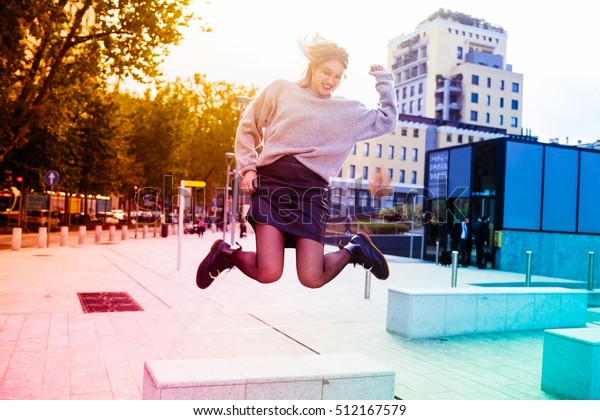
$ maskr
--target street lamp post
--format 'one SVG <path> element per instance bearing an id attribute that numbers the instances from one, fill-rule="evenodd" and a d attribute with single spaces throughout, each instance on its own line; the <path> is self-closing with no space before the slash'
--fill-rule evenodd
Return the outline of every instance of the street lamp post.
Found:
<path id="1" fill-rule="evenodd" d="M 231 209 L 232 219 L 231 244 L 235 244 L 235 226 L 237 219 L 238 210 L 239 188 L 239 183 L 237 166 L 237 162 L 236 162 L 231 173 L 233 176 L 233 193 Z M 239 122 L 242 119 L 244 111 L 247 105 L 250 101 L 250 98 L 243 96 L 239 96 L 235 98 L 235 102 L 238 106 L 239 114 Z M 232 153 L 227 153 L 226 158 L 227 160 L 227 155 L 231 155 L 230 159 L 235 159 L 235 155 Z M 230 175 L 229 162 L 228 164 L 228 176 Z"/>

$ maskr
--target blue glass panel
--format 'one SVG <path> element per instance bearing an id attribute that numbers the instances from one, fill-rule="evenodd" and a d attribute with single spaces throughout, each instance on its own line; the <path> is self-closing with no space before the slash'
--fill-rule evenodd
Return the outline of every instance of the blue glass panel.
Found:
<path id="1" fill-rule="evenodd" d="M 531 144 L 508 141 L 507 146 L 505 186 L 504 219 L 504 229 L 540 230 L 542 178 L 543 145 Z"/>
<path id="2" fill-rule="evenodd" d="M 544 174 L 544 190 L 542 224 L 542 229 L 550 231 L 575 232 L 576 230 L 578 173 L 578 159 L 579 151 L 554 147 L 546 147 L 545 153 Z"/>
<path id="3" fill-rule="evenodd" d="M 582 233 L 600 233 L 600 154 L 595 152 L 585 151 L 581 151 L 581 157 L 580 180 L 579 205 L 579 220 L 578 231 Z"/>
<path id="4" fill-rule="evenodd" d="M 471 166 L 472 147 L 465 147 L 452 150 L 450 154 L 449 171 L 450 171 L 448 189 L 449 197 L 457 198 L 461 197 L 466 198 L 470 196 Z"/>

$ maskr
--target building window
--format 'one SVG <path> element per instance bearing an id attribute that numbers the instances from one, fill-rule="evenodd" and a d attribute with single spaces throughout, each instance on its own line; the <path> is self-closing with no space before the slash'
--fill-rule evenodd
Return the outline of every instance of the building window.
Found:
<path id="1" fill-rule="evenodd" d="M 499 118 L 499 125 L 502 126 L 504 125 L 504 119 L 503 115 L 500 115 Z"/>
<path id="2" fill-rule="evenodd" d="M 512 100 L 511 103 L 511 109 L 516 110 L 518 110 L 518 100 Z"/>
<path id="3" fill-rule="evenodd" d="M 487 80 L 487 87 L 490 88 L 491 88 L 492 84 L 492 80 L 491 77 L 488 77 Z"/>
<path id="4" fill-rule="evenodd" d="M 377 144 L 376 147 L 376 156 L 377 158 L 381 158 L 382 156 L 382 146 L 381 144 Z"/>
<path id="5" fill-rule="evenodd" d="M 513 82 L 512 85 L 512 92 L 517 93 L 519 92 L 519 84 L 515 82 Z"/>
<path id="6" fill-rule="evenodd" d="M 381 172 L 381 168 L 380 167 L 376 167 L 375 169 L 375 173 L 378 174 L 382 173 Z"/>
<path id="7" fill-rule="evenodd" d="M 477 75 L 472 75 L 471 79 L 471 83 L 474 85 L 479 85 L 479 76 Z"/>
<path id="8" fill-rule="evenodd" d="M 402 114 L 406 114 L 406 104 L 404 103 L 402 103 Z"/>
<path id="9" fill-rule="evenodd" d="M 356 166 L 354 165 L 350 165 L 349 170 L 349 178 L 354 179 L 356 175 Z"/>
<path id="10" fill-rule="evenodd" d="M 368 180 L 368 168 L 367 166 L 363 166 L 362 173 L 362 179 L 367 180 Z"/>
<path id="11" fill-rule="evenodd" d="M 388 146 L 388 158 L 390 159 L 394 159 L 394 154 L 395 150 L 393 145 L 389 145 L 391 146 Z"/>
<path id="12" fill-rule="evenodd" d="M 402 99 L 406 99 L 407 95 L 407 88 L 405 87 L 403 87 L 402 92 Z"/>
<path id="13" fill-rule="evenodd" d="M 500 108 L 504 108 L 504 98 L 500 98 Z"/>
<path id="14" fill-rule="evenodd" d="M 412 98 L 415 94 L 415 89 L 414 89 L 415 87 L 414 86 L 410 86 L 410 95 Z"/>
<path id="15" fill-rule="evenodd" d="M 400 160 L 405 161 L 406 159 L 406 147 L 401 147 L 400 158 Z"/>
<path id="16" fill-rule="evenodd" d="M 416 171 L 412 171 L 411 176 L 411 182 L 412 184 L 416 184 L 417 182 L 417 173 Z"/>
<path id="17" fill-rule="evenodd" d="M 474 103 L 478 103 L 478 93 L 473 92 L 472 94 L 471 92 L 471 102 Z"/>
<path id="18" fill-rule="evenodd" d="M 423 99 L 421 98 L 419 98 L 418 101 L 417 110 L 420 111 L 422 110 L 422 103 Z"/>
<path id="19" fill-rule="evenodd" d="M 468 136 L 468 141 L 469 143 L 473 143 L 474 139 L 474 137 L 472 136 Z"/>
<path id="20" fill-rule="evenodd" d="M 364 143 L 363 156 L 368 157 L 369 155 L 369 143 Z"/>
<path id="21" fill-rule="evenodd" d="M 511 117 L 511 124 L 510 122 L 511 127 L 515 128 L 518 127 L 518 118 L 516 117 Z"/>
<path id="22" fill-rule="evenodd" d="M 463 143 L 463 136 L 464 135 L 460 134 L 458 136 L 458 143 L 460 143 L 458 144 Z"/>
<path id="23" fill-rule="evenodd" d="M 457 59 L 463 59 L 463 48 L 460 46 L 458 46 L 457 49 Z"/>
<path id="24" fill-rule="evenodd" d="M 413 136 L 414 138 L 418 138 L 419 136 L 419 130 L 420 129 L 417 128 L 413 129 Z"/>
<path id="25" fill-rule="evenodd" d="M 354 144 L 352 150 L 352 155 L 356 155 L 357 151 L 357 146 L 358 145 Z"/>
<path id="26" fill-rule="evenodd" d="M 478 119 L 478 112 L 473 110 L 470 113 L 470 120 L 473 121 L 477 121 Z"/>
<path id="27" fill-rule="evenodd" d="M 505 88 L 505 82 L 506 81 L 502 80 L 500 82 L 500 90 L 504 90 Z"/>
<path id="28" fill-rule="evenodd" d="M 403 136 L 407 136 L 407 130 L 406 128 L 402 128 L 401 131 L 401 135 Z"/>
<path id="29" fill-rule="evenodd" d="M 418 150 L 417 148 L 413 148 L 412 159 L 413 162 L 417 162 L 418 160 Z"/>
<path id="30" fill-rule="evenodd" d="M 414 101 L 410 101 L 409 106 L 409 114 L 412 114 L 413 112 L 414 105 Z"/>
<path id="31" fill-rule="evenodd" d="M 486 113 L 486 123 L 488 123 L 488 125 L 491 121 L 491 117 L 490 113 Z"/>
<path id="32" fill-rule="evenodd" d="M 387 178 L 390 180 L 394 179 L 393 178 L 393 169 L 389 168 L 388 167 L 387 174 Z"/>
<path id="33" fill-rule="evenodd" d="M 491 96 L 489 95 L 487 95 L 486 102 L 487 106 L 491 106 Z"/>
<path id="34" fill-rule="evenodd" d="M 452 142 L 452 134 L 448 133 L 446 137 L 447 137 L 447 142 Z"/>
<path id="35" fill-rule="evenodd" d="M 418 92 L 419 94 L 423 94 L 423 83 L 421 83 L 423 82 L 419 83 L 418 88 Z"/>
<path id="36" fill-rule="evenodd" d="M 405 181 L 405 170 L 400 170 L 399 178 L 399 182 L 402 183 L 406 182 Z"/>

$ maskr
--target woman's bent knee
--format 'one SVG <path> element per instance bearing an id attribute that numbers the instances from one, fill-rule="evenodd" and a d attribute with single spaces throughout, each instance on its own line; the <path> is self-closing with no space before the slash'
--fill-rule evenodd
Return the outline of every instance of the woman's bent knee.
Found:
<path id="1" fill-rule="evenodd" d="M 298 277 L 301 284 L 306 287 L 314 289 L 322 287 L 325 283 L 323 282 L 321 277 L 317 274 L 312 275 L 310 274 L 301 274 L 299 273 Z"/>
<path id="2" fill-rule="evenodd" d="M 282 274 L 282 270 L 259 270 L 257 274 L 257 281 L 265 284 L 272 283 L 277 281 L 281 278 Z"/>

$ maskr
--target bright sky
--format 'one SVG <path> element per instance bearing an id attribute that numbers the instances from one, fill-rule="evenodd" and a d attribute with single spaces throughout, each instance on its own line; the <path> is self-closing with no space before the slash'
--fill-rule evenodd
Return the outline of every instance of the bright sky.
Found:
<path id="1" fill-rule="evenodd" d="M 507 63 L 512 65 L 514 71 L 524 75 L 523 128 L 528 129 L 542 141 L 558 137 L 561 144 L 574 144 L 579 140 L 588 143 L 600 139 L 600 56 L 597 52 L 597 19 L 594 3 L 587 0 L 574 0 L 564 3 L 554 3 L 538 0 L 500 0 L 492 2 L 477 0 L 429 0 L 413 1 L 389 0 L 213 0 L 208 4 L 203 0 L 195 0 L 198 13 L 213 30 L 210 34 L 193 29 L 185 32 L 185 41 L 173 49 L 163 68 L 170 81 L 177 76 L 185 78 L 195 73 L 203 73 L 212 81 L 223 81 L 262 88 L 275 79 L 297 80 L 306 65 L 297 48 L 298 39 L 316 32 L 346 48 L 350 54 L 348 77 L 335 94 L 359 100 L 369 106 L 375 106 L 377 99 L 372 78 L 367 74 L 370 63 L 381 63 L 387 67 L 387 49 L 389 41 L 399 35 L 413 32 L 418 24 L 440 8 L 462 12 L 504 28 L 508 32 Z"/>

